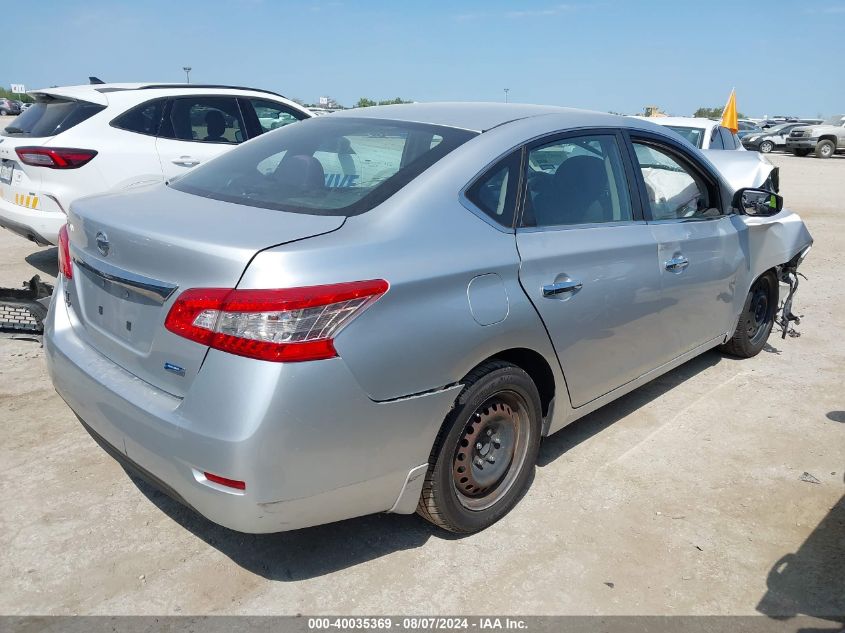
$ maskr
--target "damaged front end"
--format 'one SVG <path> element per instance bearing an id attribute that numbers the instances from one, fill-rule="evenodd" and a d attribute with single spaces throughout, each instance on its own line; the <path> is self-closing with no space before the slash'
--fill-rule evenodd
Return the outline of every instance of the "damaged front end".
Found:
<path id="1" fill-rule="evenodd" d="M 789 286 L 786 296 L 780 304 L 775 317 L 775 323 L 781 327 L 781 338 L 785 339 L 787 335 L 798 338 L 801 334 L 795 330 L 791 324 L 800 325 L 800 317 L 793 312 L 794 297 L 799 285 L 799 276 L 806 278 L 803 274 L 798 272 L 798 268 L 813 246 L 809 245 L 787 263 L 778 268 L 778 278 L 780 283 Z"/>

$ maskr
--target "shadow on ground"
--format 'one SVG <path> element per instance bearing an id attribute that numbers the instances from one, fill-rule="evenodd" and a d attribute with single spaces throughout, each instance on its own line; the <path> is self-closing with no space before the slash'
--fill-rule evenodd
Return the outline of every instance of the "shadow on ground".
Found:
<path id="1" fill-rule="evenodd" d="M 41 272 L 55 278 L 58 276 L 58 251 L 57 247 L 52 247 L 47 249 L 34 252 L 25 257 L 25 261 Z"/>
<path id="2" fill-rule="evenodd" d="M 800 615 L 812 616 L 845 625 L 845 495 L 839 500 L 796 552 L 786 554 L 775 563 L 767 578 L 767 590 L 757 606 L 758 611 L 775 619 L 784 620 Z"/>
<path id="3" fill-rule="evenodd" d="M 543 467 L 553 462 L 564 453 L 602 431 L 614 423 L 711 367 L 719 363 L 724 358 L 719 352 L 711 351 L 696 357 L 688 362 L 607 405 L 591 413 L 545 439 L 542 445 L 538 459 L 538 465 Z"/>
<path id="4" fill-rule="evenodd" d="M 166 495 L 145 481 L 129 473 L 134 484 L 161 510 L 176 522 L 247 570 L 271 580 L 296 581 L 320 576 L 366 562 L 399 551 L 421 547 L 432 537 L 451 540 L 462 538 L 433 526 L 417 516 L 380 514 L 353 519 L 334 524 L 275 534 L 253 535 L 236 532 L 210 522 Z M 538 462 L 540 466 L 546 466 L 568 450 L 605 429 L 611 424 L 717 363 L 722 359 L 720 354 L 712 352 L 704 354 L 582 419 L 545 440 L 542 446 Z"/>

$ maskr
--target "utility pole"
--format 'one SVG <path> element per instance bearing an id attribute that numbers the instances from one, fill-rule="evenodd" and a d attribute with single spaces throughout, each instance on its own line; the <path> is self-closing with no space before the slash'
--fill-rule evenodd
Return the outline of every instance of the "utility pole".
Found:
<path id="1" fill-rule="evenodd" d="M 505 102 L 506 103 L 508 103 L 508 94 L 510 90 L 509 88 L 504 88 Z"/>
<path id="2" fill-rule="evenodd" d="M 190 66 L 185 66 L 184 65 L 183 70 L 186 74 L 186 83 L 190 83 L 190 79 L 189 74 L 192 69 Z"/>

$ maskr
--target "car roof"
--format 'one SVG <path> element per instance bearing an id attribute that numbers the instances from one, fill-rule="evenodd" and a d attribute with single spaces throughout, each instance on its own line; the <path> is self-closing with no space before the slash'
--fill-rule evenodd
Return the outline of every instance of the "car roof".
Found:
<path id="1" fill-rule="evenodd" d="M 516 120 L 545 115 L 558 115 L 558 121 L 562 123 L 562 127 L 597 126 L 618 126 L 623 117 L 598 112 L 553 106 L 509 103 L 475 102 L 435 102 L 391 105 L 357 108 L 336 112 L 331 117 L 376 118 L 390 120 L 425 123 L 482 132 Z"/>
<path id="2" fill-rule="evenodd" d="M 646 119 L 659 125 L 669 126 L 690 127 L 703 128 L 707 129 L 716 126 L 720 125 L 720 122 L 711 119 L 694 117 L 652 117 Z M 639 118 L 646 118 L 644 117 L 636 117 Z"/>
<path id="3" fill-rule="evenodd" d="M 31 95 L 51 95 L 81 100 L 108 105 L 108 93 L 142 90 L 177 90 L 181 93 L 189 93 L 193 91 L 206 91 L 210 89 L 221 90 L 237 90 L 264 93 L 284 98 L 283 95 L 266 90 L 239 86 L 198 84 L 141 82 L 132 83 L 114 83 L 88 84 L 46 88 L 27 91 Z"/>

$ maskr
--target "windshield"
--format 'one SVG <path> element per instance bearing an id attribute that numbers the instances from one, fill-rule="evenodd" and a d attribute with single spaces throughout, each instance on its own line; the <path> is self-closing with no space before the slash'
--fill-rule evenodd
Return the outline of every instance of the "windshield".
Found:
<path id="1" fill-rule="evenodd" d="M 104 109 L 104 106 L 83 101 L 76 101 L 52 98 L 40 98 L 37 102 L 22 112 L 10 125 L 5 127 L 4 134 L 10 136 L 43 137 L 53 136 L 78 124 Z"/>
<path id="2" fill-rule="evenodd" d="M 473 132 L 424 124 L 349 117 L 323 117 L 308 120 L 267 133 L 186 174 L 170 184 L 174 189 L 201 196 L 246 205 L 285 211 L 325 215 L 354 215 L 366 212 L 382 202 L 448 153 L 474 136 Z"/>
<path id="3" fill-rule="evenodd" d="M 845 115 L 839 114 L 840 115 L 835 115 L 825 120 L 823 124 L 826 125 L 840 126 L 845 120 Z"/>
<path id="4" fill-rule="evenodd" d="M 702 148 L 705 129 L 699 128 L 676 126 L 665 126 L 683 137 L 698 148 Z"/>

